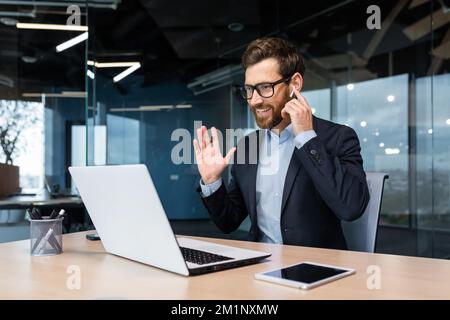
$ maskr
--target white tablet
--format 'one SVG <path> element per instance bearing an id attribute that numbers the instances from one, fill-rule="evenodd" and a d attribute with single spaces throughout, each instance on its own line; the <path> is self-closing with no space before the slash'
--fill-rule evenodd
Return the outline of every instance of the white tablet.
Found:
<path id="1" fill-rule="evenodd" d="M 310 262 L 304 262 L 289 266 L 284 268 L 271 270 L 261 273 L 255 274 L 255 279 L 262 280 L 293 287 L 301 289 L 308 289 L 333 281 L 350 275 L 355 273 L 354 269 L 345 268 Z"/>

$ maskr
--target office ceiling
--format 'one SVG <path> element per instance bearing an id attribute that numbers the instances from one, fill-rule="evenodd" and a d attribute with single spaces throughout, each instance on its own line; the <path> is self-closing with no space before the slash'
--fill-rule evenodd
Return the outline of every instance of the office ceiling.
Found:
<path id="1" fill-rule="evenodd" d="M 89 59 L 100 61 L 140 61 L 143 67 L 134 74 L 144 76 L 141 85 L 145 87 L 157 82 L 175 78 L 187 83 L 200 75 L 231 64 L 238 64 L 246 43 L 260 36 L 273 35 L 288 37 L 298 45 L 307 59 L 310 81 L 310 85 L 317 87 L 328 85 L 331 79 L 341 83 L 365 80 L 377 77 L 414 71 L 418 75 L 433 72 L 448 72 L 449 65 L 450 25 L 450 14 L 443 9 L 447 2 L 426 0 L 372 1 L 359 0 L 337 1 L 299 1 L 295 2 L 258 0 L 241 1 L 237 0 L 194 1 L 176 0 L 98 0 L 89 2 L 88 24 L 90 29 L 89 50 Z M 67 18 L 66 7 L 70 4 L 83 4 L 85 1 L 46 1 L 45 6 L 37 1 L 16 1 L 0 0 L 0 93 L 2 97 L 19 96 L 24 92 L 36 92 L 50 87 L 84 91 L 85 45 L 78 45 L 60 53 L 55 52 L 55 46 L 79 34 L 75 32 L 63 31 L 19 30 L 10 25 L 11 21 L 65 24 Z M 379 4 L 384 25 L 381 32 L 365 28 L 367 16 L 366 9 L 371 4 Z M 110 79 L 117 74 L 117 70 L 101 69 L 102 73 Z M 431 33 L 429 22 L 432 9 L 434 21 L 440 21 Z M 431 38 L 435 47 L 434 55 L 429 55 Z M 86 9 L 82 7 L 82 24 L 86 23 Z"/>

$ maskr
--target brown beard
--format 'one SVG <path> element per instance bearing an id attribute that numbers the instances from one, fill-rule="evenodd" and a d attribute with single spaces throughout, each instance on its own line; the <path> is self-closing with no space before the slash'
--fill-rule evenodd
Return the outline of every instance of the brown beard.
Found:
<path id="1" fill-rule="evenodd" d="M 253 113 L 254 113 L 255 120 L 258 126 L 263 129 L 267 129 L 271 130 L 272 128 L 277 126 L 283 119 L 281 115 L 281 110 L 277 113 L 274 106 L 270 105 L 266 105 L 257 108 L 253 107 L 251 108 Z M 272 111 L 272 118 L 270 122 L 268 123 L 262 123 L 262 122 L 258 120 L 258 118 L 256 110 L 259 109 L 266 109 L 269 107 Z"/>

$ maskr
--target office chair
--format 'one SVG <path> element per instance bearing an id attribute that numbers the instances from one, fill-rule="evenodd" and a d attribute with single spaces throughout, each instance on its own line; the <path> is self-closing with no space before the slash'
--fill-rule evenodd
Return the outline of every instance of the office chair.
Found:
<path id="1" fill-rule="evenodd" d="M 366 176 L 370 197 L 370 199 L 366 209 L 362 216 L 356 220 L 351 222 L 343 221 L 341 223 L 348 248 L 348 250 L 355 251 L 359 251 L 373 253 L 375 250 L 379 218 L 382 200 L 384 185 L 385 180 L 389 178 L 388 174 L 384 173 L 370 172 L 366 172 Z"/>

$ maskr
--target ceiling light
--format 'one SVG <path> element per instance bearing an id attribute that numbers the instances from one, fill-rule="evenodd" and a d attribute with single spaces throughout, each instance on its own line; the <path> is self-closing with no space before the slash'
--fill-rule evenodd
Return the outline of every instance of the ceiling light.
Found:
<path id="1" fill-rule="evenodd" d="M 88 39 L 88 32 L 85 32 L 76 37 L 69 40 L 55 47 L 57 52 L 61 52 L 75 45 Z"/>
<path id="2" fill-rule="evenodd" d="M 86 96 L 86 92 L 84 91 L 61 91 L 62 95 L 69 95 L 73 96 L 77 95 L 80 96 L 84 96 L 82 97 Z"/>
<path id="3" fill-rule="evenodd" d="M 395 100 L 395 96 L 393 95 L 388 95 L 387 98 L 388 103 L 389 102 L 393 102 Z"/>
<path id="4" fill-rule="evenodd" d="M 5 17 L 1 17 L 0 20 L 1 23 L 7 26 L 15 26 L 17 23 L 18 22 L 17 19 Z"/>
<path id="5" fill-rule="evenodd" d="M 143 111 L 139 108 L 112 108 L 108 110 L 111 112 L 134 112 Z"/>
<path id="6" fill-rule="evenodd" d="M 244 25 L 241 23 L 237 22 L 233 22 L 228 25 L 228 29 L 231 31 L 235 32 L 239 32 L 243 30 L 244 29 Z"/>
<path id="7" fill-rule="evenodd" d="M 352 91 L 354 88 L 354 84 L 351 83 L 347 85 L 347 90 Z"/>
<path id="8" fill-rule="evenodd" d="M 450 125 L 450 118 L 446 120 L 446 124 L 449 125 Z"/>
<path id="9" fill-rule="evenodd" d="M 23 93 L 22 96 L 25 97 L 42 97 L 40 96 L 45 95 L 45 93 Z"/>
<path id="10" fill-rule="evenodd" d="M 385 150 L 385 154 L 388 155 L 396 155 L 400 153 L 400 149 L 396 148 L 386 148 Z"/>
<path id="11" fill-rule="evenodd" d="M 190 104 L 178 104 L 180 105 L 175 105 L 175 108 L 182 109 L 192 108 L 192 105 Z"/>
<path id="12" fill-rule="evenodd" d="M 35 63 L 37 60 L 37 58 L 32 56 L 23 56 L 21 57 L 22 61 L 24 61 L 26 63 Z"/>
<path id="13" fill-rule="evenodd" d="M 31 23 L 25 23 L 17 22 L 16 26 L 18 29 L 22 29 L 53 30 L 75 31 L 88 31 L 88 26 L 70 25 L 49 24 Z"/>
<path id="14" fill-rule="evenodd" d="M 130 67 L 139 64 L 139 62 L 98 62 L 88 61 L 88 64 L 91 63 L 90 65 L 95 65 L 96 68 L 107 68 L 126 67 Z"/>
<path id="15" fill-rule="evenodd" d="M 93 80 L 95 79 L 95 75 L 94 72 L 92 72 L 89 68 L 87 71 L 87 76 Z"/>
<path id="16" fill-rule="evenodd" d="M 0 74 L 0 85 L 9 86 L 7 87 L 13 88 L 14 86 L 14 80 L 11 78 Z"/>
<path id="17" fill-rule="evenodd" d="M 385 145 L 382 141 L 380 144 L 379 142 L 379 147 L 383 148 Z"/>
<path id="18" fill-rule="evenodd" d="M 154 105 L 152 106 L 140 106 L 140 109 L 143 110 L 154 110 L 158 109 L 156 110 L 167 109 L 172 109 L 173 107 L 173 105 Z"/>
<path id="19" fill-rule="evenodd" d="M 141 106 L 137 108 L 112 108 L 108 111 L 113 112 L 140 112 L 155 111 L 168 110 L 176 108 L 177 109 L 185 109 L 192 108 L 192 104 L 179 104 L 175 105 L 157 105 L 145 106 Z"/>
<path id="20" fill-rule="evenodd" d="M 428 129 L 427 133 L 428 131 L 428 134 L 432 135 L 431 134 L 433 133 L 433 129 Z"/>
<path id="21" fill-rule="evenodd" d="M 365 121 L 361 121 L 360 124 L 361 127 L 366 127 L 367 126 L 367 122 Z"/>
<path id="22" fill-rule="evenodd" d="M 141 67 L 141 65 L 142 64 L 138 63 L 131 66 L 124 71 L 115 76 L 113 79 L 114 82 L 117 82 L 121 80 Z"/>
<path id="23" fill-rule="evenodd" d="M 161 111 L 161 109 L 159 108 L 145 108 L 140 107 L 136 108 L 112 108 L 108 110 L 111 112 L 142 112 L 157 111 Z"/>
<path id="24" fill-rule="evenodd" d="M 74 98 L 85 98 L 86 96 L 86 92 L 80 91 L 64 91 L 60 93 L 23 93 L 22 96 L 25 97 L 43 97 L 41 96 L 50 97 L 55 97 Z"/>

